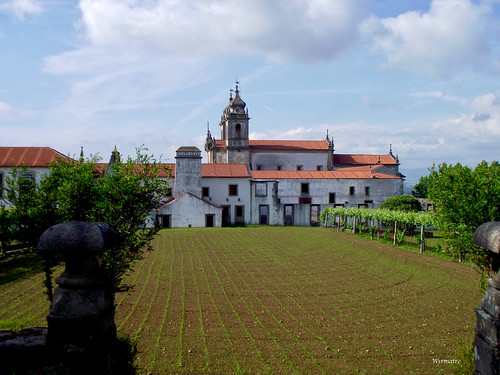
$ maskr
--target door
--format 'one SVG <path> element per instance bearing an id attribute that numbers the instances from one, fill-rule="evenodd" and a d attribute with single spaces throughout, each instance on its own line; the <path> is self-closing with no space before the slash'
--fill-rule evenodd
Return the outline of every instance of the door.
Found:
<path id="1" fill-rule="evenodd" d="M 293 205 L 284 205 L 284 225 L 293 225 L 294 223 L 294 209 Z"/>
<path id="2" fill-rule="evenodd" d="M 236 205 L 238 206 L 235 206 L 235 224 L 243 224 L 245 223 L 244 216 L 244 206 L 240 205 Z"/>
<path id="3" fill-rule="evenodd" d="M 269 206 L 267 205 L 259 205 L 259 224 L 264 225 L 268 225 L 269 223 L 268 217 L 269 211 Z"/>
<path id="4" fill-rule="evenodd" d="M 171 215 L 163 215 L 162 218 L 162 227 L 165 228 L 170 228 L 171 226 Z"/>
<path id="5" fill-rule="evenodd" d="M 206 214 L 206 227 L 214 227 L 214 215 L 212 214 Z"/>
<path id="6" fill-rule="evenodd" d="M 310 225 L 313 226 L 318 226 L 319 224 L 320 206 L 318 205 L 311 205 L 310 208 Z"/>
<path id="7" fill-rule="evenodd" d="M 230 206 L 222 206 L 222 226 L 229 226 L 231 222 L 230 219 Z"/>

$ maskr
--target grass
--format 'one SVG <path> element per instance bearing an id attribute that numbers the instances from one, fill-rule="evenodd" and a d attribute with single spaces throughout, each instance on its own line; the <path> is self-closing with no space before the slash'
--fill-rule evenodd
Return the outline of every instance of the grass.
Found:
<path id="1" fill-rule="evenodd" d="M 117 298 L 116 322 L 120 333 L 137 341 L 139 373 L 149 374 L 228 373 L 323 373 L 349 374 L 452 373 L 445 361 L 457 357 L 457 342 L 472 341 L 475 317 L 473 308 L 480 305 L 482 296 L 477 287 L 477 274 L 472 266 L 411 251 L 324 228 L 278 227 L 249 227 L 245 228 L 196 228 L 163 230 L 155 241 L 156 250 L 137 263 L 128 281 L 135 284 L 135 289 Z M 48 314 L 44 307 L 30 308 L 39 297 L 43 300 L 43 274 L 38 273 L 3 284 L 0 288 L 0 319 L 5 329 L 19 329 L 23 322 L 18 311 L 37 315 L 28 324 L 33 325 L 43 321 L 38 315 Z M 9 321 L 18 322 L 11 327 Z"/>
<path id="2" fill-rule="evenodd" d="M 13 255 L 0 257 L 0 286 L 26 277 L 30 275 L 38 273 L 43 270 L 43 263 L 41 258 L 36 253 L 29 251 L 23 251 Z"/>

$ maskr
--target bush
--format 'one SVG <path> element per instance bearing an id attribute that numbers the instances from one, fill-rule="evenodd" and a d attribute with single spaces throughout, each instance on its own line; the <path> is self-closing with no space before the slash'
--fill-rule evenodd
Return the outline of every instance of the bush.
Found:
<path id="1" fill-rule="evenodd" d="M 387 200 L 380 205 L 380 209 L 387 209 L 395 211 L 414 212 L 422 211 L 421 205 L 417 198 L 409 195 L 404 195 L 402 196 L 396 196 L 388 198 Z"/>

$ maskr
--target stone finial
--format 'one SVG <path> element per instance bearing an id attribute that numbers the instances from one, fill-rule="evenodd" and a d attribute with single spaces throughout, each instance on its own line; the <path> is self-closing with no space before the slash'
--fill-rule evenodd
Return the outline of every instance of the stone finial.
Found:
<path id="1" fill-rule="evenodd" d="M 37 247 L 39 252 L 56 252 L 60 251 L 64 254 L 68 252 L 79 252 L 81 251 L 93 253 L 102 253 L 108 248 L 112 246 L 117 234 L 116 230 L 108 223 L 85 222 L 67 222 L 69 223 L 58 224 L 51 227 L 44 232 L 40 238 Z"/>
<path id="2" fill-rule="evenodd" d="M 474 233 L 473 242 L 477 245 L 485 248 L 494 253 L 500 254 L 500 222 L 488 222 L 479 226 Z"/>
<path id="3" fill-rule="evenodd" d="M 89 348 L 100 347 L 116 337 L 116 328 L 114 322 L 114 316 L 113 295 L 109 284 L 99 264 L 99 256 L 106 250 L 113 246 L 117 233 L 111 225 L 105 223 L 85 222 L 69 222 L 53 226 L 44 232 L 40 238 L 37 249 L 43 254 L 61 252 L 66 263 L 65 271 L 56 279 L 57 286 L 47 319 L 48 324 L 47 343 L 67 350 L 74 350 L 86 352 Z"/>

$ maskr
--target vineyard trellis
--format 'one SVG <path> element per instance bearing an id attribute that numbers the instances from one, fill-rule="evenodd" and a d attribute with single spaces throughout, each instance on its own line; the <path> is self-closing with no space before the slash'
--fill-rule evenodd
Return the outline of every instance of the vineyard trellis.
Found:
<path id="1" fill-rule="evenodd" d="M 395 246 L 398 242 L 398 229 L 401 224 L 420 226 L 420 241 L 419 239 L 420 252 L 423 252 L 425 247 L 425 226 L 438 226 L 438 220 L 435 213 L 427 211 L 411 212 L 397 211 L 385 209 L 378 209 L 335 207 L 336 208 L 329 207 L 322 210 L 320 218 L 321 222 L 326 228 L 331 222 L 332 226 L 336 224 L 339 230 L 341 226 L 348 227 L 354 234 L 361 220 L 370 221 L 371 225 L 369 227 L 372 238 L 375 231 L 379 237 L 381 228 L 387 226 L 391 228 L 394 224 L 393 242 Z M 405 232 L 399 232 L 399 236 L 403 236 Z M 375 220 L 377 225 L 375 227 Z"/>

